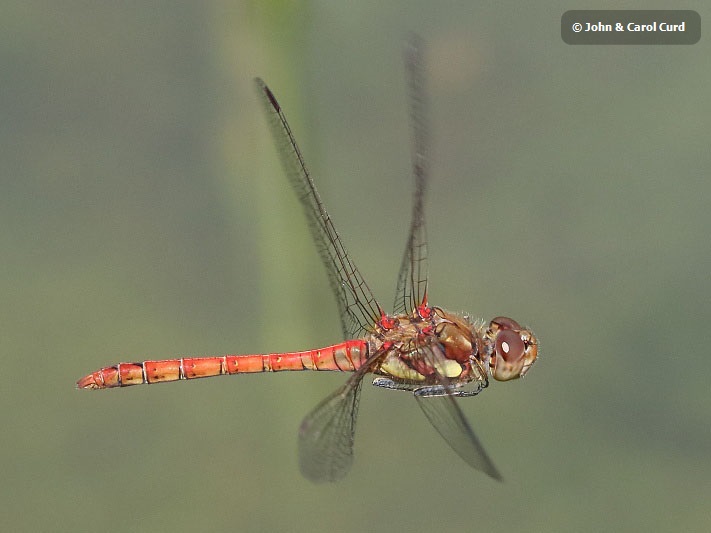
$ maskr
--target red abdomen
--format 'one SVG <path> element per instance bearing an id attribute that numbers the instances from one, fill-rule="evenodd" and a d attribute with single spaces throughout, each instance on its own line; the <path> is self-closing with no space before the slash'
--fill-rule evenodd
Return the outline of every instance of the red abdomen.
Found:
<path id="1" fill-rule="evenodd" d="M 368 358 L 368 345 L 365 340 L 351 340 L 324 348 L 299 352 L 247 355 L 230 355 L 210 357 L 183 358 L 132 363 L 121 363 L 103 368 L 80 379 L 77 383 L 77 388 L 88 389 L 99 389 L 201 378 L 227 374 L 310 370 L 353 371 L 359 368 Z"/>

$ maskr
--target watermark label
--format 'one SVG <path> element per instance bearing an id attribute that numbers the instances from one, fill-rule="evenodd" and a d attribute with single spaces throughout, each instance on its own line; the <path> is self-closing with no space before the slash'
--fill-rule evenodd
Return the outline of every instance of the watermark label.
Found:
<path id="1" fill-rule="evenodd" d="M 672 44 L 691 45 L 697 43 L 701 36 L 701 17 L 696 11 L 688 10 L 571 10 L 564 13 L 561 18 L 561 37 L 565 43 L 576 45 L 604 45 L 609 44 L 626 45 L 630 44 L 647 45 L 659 45 Z"/>

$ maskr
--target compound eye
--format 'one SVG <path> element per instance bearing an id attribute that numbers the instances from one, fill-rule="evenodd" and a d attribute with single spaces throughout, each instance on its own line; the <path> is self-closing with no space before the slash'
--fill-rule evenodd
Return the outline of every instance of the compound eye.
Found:
<path id="1" fill-rule="evenodd" d="M 508 364 L 515 364 L 523 358 L 525 350 L 525 344 L 518 333 L 509 329 L 502 329 L 498 334 L 496 338 L 496 344 L 495 348 L 498 355 L 500 355 Z"/>
<path id="2" fill-rule="evenodd" d="M 514 320 L 507 317 L 500 316 L 491 320 L 491 325 L 497 325 L 500 330 L 521 330 L 521 326 Z"/>

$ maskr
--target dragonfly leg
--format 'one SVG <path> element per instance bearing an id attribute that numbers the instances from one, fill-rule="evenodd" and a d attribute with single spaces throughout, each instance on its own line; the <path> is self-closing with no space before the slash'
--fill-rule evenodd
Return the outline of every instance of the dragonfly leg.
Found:
<path id="1" fill-rule="evenodd" d="M 414 389 L 414 395 L 420 398 L 425 398 L 446 396 L 467 397 L 477 396 L 485 386 L 480 386 L 473 390 L 462 390 L 457 388 L 447 387 L 440 385 L 433 385 L 431 386 L 425 386 Z"/>
<path id="2" fill-rule="evenodd" d="M 404 383 L 400 383 L 396 382 L 389 378 L 385 377 L 374 377 L 372 384 L 375 386 L 393 390 L 410 391 L 415 390 L 415 386 L 411 384 Z"/>

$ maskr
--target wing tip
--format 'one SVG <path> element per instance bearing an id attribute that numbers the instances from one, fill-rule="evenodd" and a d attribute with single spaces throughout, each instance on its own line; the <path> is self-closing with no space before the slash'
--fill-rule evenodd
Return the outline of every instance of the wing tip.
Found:
<path id="1" fill-rule="evenodd" d="M 275 110 L 275 111 L 280 112 L 281 108 L 276 98 L 265 82 L 259 77 L 255 77 L 255 82 L 259 90 L 264 93 L 267 97 L 270 103 Z"/>
<path id="2" fill-rule="evenodd" d="M 493 463 L 490 463 L 485 471 L 485 473 L 491 477 L 493 479 L 501 483 L 504 483 L 504 479 L 502 475 L 499 471 L 494 465 Z"/>

